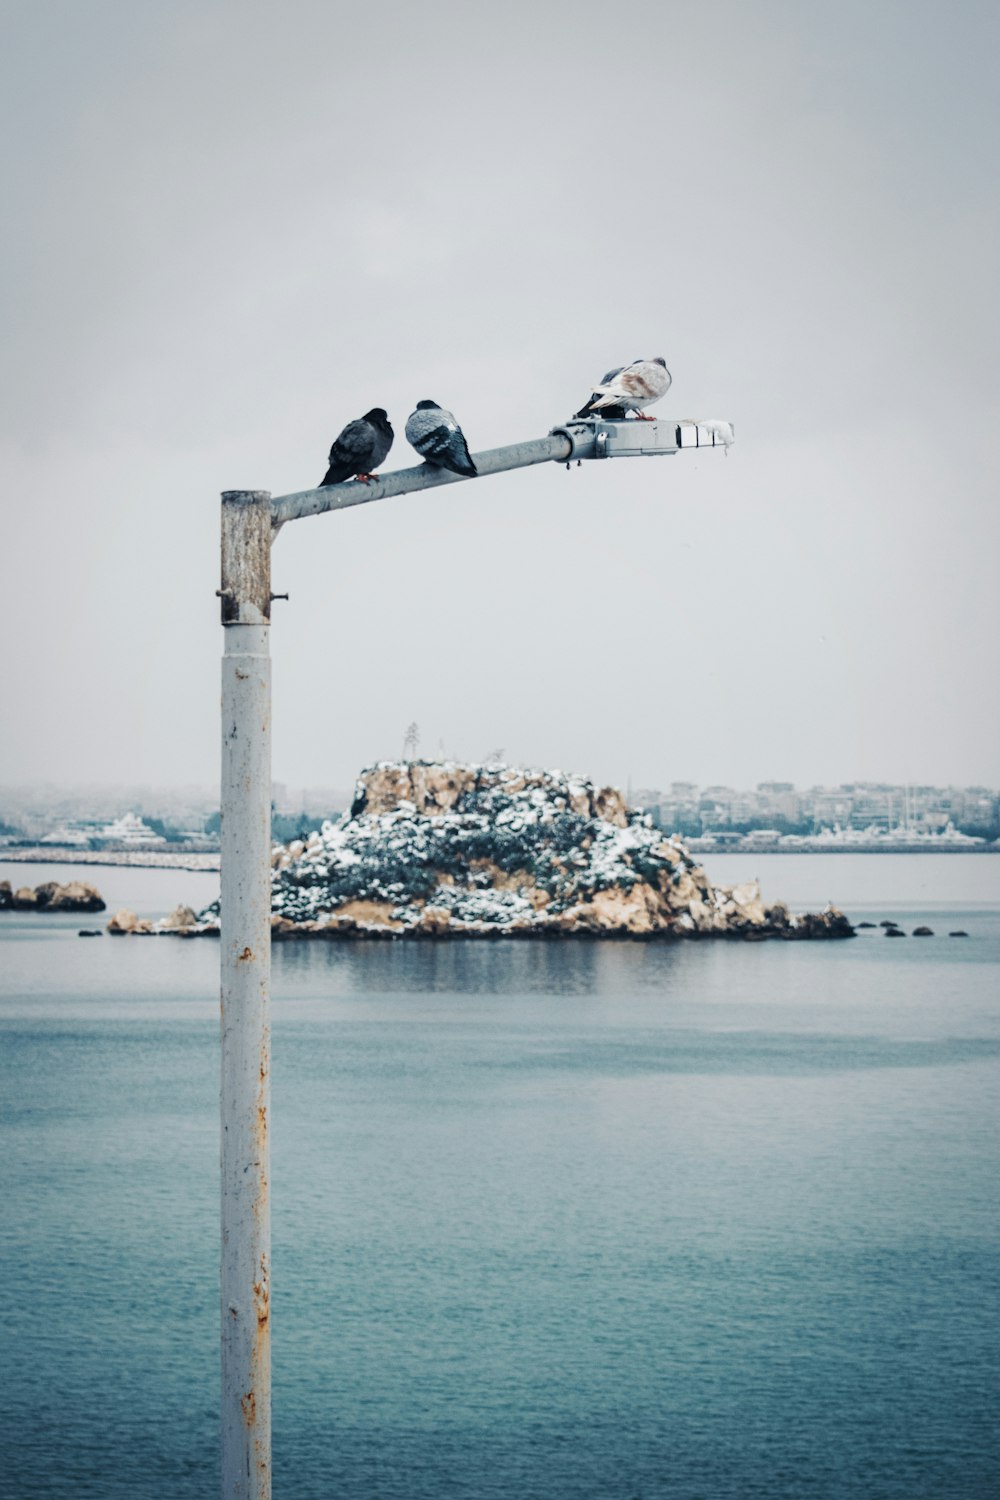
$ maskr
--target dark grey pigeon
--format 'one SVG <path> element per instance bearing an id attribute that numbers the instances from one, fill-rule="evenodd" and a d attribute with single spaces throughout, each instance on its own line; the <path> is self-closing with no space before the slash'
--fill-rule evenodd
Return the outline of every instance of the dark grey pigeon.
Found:
<path id="1" fill-rule="evenodd" d="M 333 485 L 354 477 L 367 482 L 373 477 L 374 471 L 385 459 L 393 443 L 394 434 L 384 409 L 376 408 L 369 411 L 362 417 L 348 423 L 333 443 L 329 455 L 329 468 L 319 487 Z"/>
<path id="2" fill-rule="evenodd" d="M 478 471 L 468 449 L 466 440 L 452 413 L 430 399 L 419 401 L 415 410 L 406 421 L 405 435 L 407 440 L 428 464 L 445 468 L 467 477 L 475 477 Z"/>

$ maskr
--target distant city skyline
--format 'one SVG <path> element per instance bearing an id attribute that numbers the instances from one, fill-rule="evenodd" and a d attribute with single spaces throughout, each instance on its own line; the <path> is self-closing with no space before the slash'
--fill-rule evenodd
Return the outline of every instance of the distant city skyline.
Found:
<path id="1" fill-rule="evenodd" d="M 610 782 L 628 796 L 631 806 L 656 806 L 690 815 L 697 809 L 700 821 L 722 824 L 745 821 L 763 813 L 791 824 L 804 819 L 863 823 L 913 820 L 940 827 L 954 814 L 957 820 L 989 822 L 1000 816 L 1000 786 L 847 781 L 801 786 L 791 782 L 769 780 L 750 785 L 674 781 L 648 786 Z M 0 787 L 0 823 L 19 819 L 45 826 L 61 817 L 78 819 L 115 817 L 128 810 L 173 821 L 209 816 L 218 811 L 218 791 L 211 786 L 159 787 L 148 785 L 82 785 L 61 787 L 42 783 Z M 326 813 L 349 805 L 355 786 L 300 786 L 276 780 L 272 782 L 272 803 L 277 814 Z"/>

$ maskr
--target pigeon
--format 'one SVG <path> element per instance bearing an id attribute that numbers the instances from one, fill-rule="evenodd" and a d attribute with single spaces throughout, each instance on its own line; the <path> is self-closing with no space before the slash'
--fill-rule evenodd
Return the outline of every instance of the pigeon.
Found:
<path id="1" fill-rule="evenodd" d="M 333 485 L 353 477 L 368 483 L 374 476 L 373 472 L 385 459 L 393 443 L 394 434 L 384 409 L 375 407 L 360 418 L 348 423 L 334 441 L 329 454 L 329 467 L 320 487 Z"/>
<path id="2" fill-rule="evenodd" d="M 625 414 L 631 409 L 643 420 L 653 420 L 643 416 L 638 409 L 653 403 L 665 395 L 671 384 L 671 375 L 662 356 L 649 360 L 637 360 L 606 377 L 594 390 L 591 400 L 582 414 L 609 416 L 612 412 Z"/>
<path id="3" fill-rule="evenodd" d="M 592 391 L 591 396 L 581 409 L 573 415 L 577 418 L 584 418 L 594 415 L 593 402 L 598 398 L 599 392 L 596 386 Z M 625 418 L 625 408 L 621 406 L 612 406 L 604 409 L 602 415 L 610 420 L 620 420 Z M 600 386 L 607 386 L 620 374 L 625 367 L 615 367 L 604 375 L 601 380 Z M 639 363 L 638 359 L 632 363 Z"/>
<path id="4" fill-rule="evenodd" d="M 407 440 L 429 465 L 446 468 L 465 477 L 475 477 L 479 472 L 469 452 L 466 440 L 452 413 L 431 400 L 426 399 L 418 402 L 415 410 L 406 421 L 405 435 Z"/>

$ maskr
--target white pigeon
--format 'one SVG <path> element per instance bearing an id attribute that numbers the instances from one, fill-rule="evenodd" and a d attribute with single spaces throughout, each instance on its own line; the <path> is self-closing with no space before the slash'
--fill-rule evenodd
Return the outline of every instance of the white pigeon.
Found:
<path id="1" fill-rule="evenodd" d="M 641 417 L 640 408 L 650 405 L 664 396 L 672 383 L 670 373 L 663 358 L 657 357 L 650 360 L 638 360 L 624 367 L 611 379 L 594 388 L 595 399 L 590 403 L 591 410 L 595 413 L 605 408 L 616 407 L 634 411 L 643 420 L 654 420 L 647 417 Z"/>

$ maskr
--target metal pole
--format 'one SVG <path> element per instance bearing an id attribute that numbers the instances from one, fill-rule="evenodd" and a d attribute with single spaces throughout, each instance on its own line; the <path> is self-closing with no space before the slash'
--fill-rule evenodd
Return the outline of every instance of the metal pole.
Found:
<path id="1" fill-rule="evenodd" d="M 370 483 L 353 482 L 276 497 L 262 491 L 229 491 L 222 494 L 222 624 L 226 627 L 222 677 L 221 982 L 222 1069 L 221 1090 L 221 1176 L 222 1500 L 271 1500 L 269 1117 L 270 1105 L 270 694 L 270 543 L 286 521 L 463 480 L 461 476 L 426 464 L 382 476 Z M 731 443 L 733 430 L 729 423 L 636 423 L 575 419 L 542 438 L 474 455 L 481 476 L 545 462 L 673 453 L 682 447 Z"/>
<path id="2" fill-rule="evenodd" d="M 221 1214 L 222 1500 L 269 1500 L 271 1489 L 269 1122 L 270 1102 L 270 735 L 271 691 L 269 654 L 271 498 L 268 492 L 236 491 L 222 494 L 222 620 L 225 630 L 222 682 L 221 869 Z"/>
<path id="3" fill-rule="evenodd" d="M 721 421 L 612 421 L 588 418 L 572 420 L 551 430 L 547 436 L 473 454 L 479 477 L 552 461 L 560 463 L 616 457 L 670 455 L 686 448 L 729 446 L 733 440 L 732 423 Z M 289 521 L 425 489 L 465 482 L 469 477 L 425 463 L 418 466 L 388 472 L 368 481 L 354 481 L 276 496 L 271 504 L 274 535 Z"/>
<path id="4" fill-rule="evenodd" d="M 405 493 L 465 481 L 465 476 L 426 464 L 377 476 L 370 482 L 349 481 L 345 483 L 276 497 L 272 506 L 273 521 L 276 530 L 287 521 Z M 553 461 L 564 462 L 576 456 L 574 435 L 567 429 L 556 429 L 546 437 L 473 454 L 481 477 L 508 470 Z M 584 438 L 590 437 L 585 424 L 577 424 Z"/>

